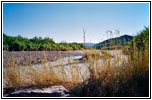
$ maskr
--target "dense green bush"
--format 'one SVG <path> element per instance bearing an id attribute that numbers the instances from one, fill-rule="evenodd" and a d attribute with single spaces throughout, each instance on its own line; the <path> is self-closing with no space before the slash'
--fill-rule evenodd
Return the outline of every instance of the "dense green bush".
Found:
<path id="1" fill-rule="evenodd" d="M 148 27 L 144 27 L 146 28 L 144 29 L 137 34 L 129 44 L 128 49 L 130 51 L 131 55 L 134 53 L 134 49 L 138 49 L 138 52 L 142 52 L 143 53 L 145 49 L 145 48 L 149 48 L 149 28 Z"/>
<path id="2" fill-rule="evenodd" d="M 51 40 L 49 37 L 47 37 L 43 39 L 40 37 L 35 37 L 31 39 L 24 38 L 20 36 L 15 37 L 9 36 L 8 36 L 5 34 L 3 34 L 3 50 L 12 51 L 32 51 L 41 50 L 39 51 L 44 50 L 48 51 L 51 50 L 60 50 L 64 51 L 71 50 L 75 50 L 90 49 L 90 47 L 86 47 L 81 43 L 64 43 L 66 42 L 59 43 L 55 43 L 52 38 Z"/>
<path id="3" fill-rule="evenodd" d="M 134 39 L 132 43 L 134 43 L 134 44 L 138 49 L 139 51 L 143 51 L 145 47 L 145 46 L 149 46 L 149 28 L 145 27 L 145 29 L 140 32 Z"/>

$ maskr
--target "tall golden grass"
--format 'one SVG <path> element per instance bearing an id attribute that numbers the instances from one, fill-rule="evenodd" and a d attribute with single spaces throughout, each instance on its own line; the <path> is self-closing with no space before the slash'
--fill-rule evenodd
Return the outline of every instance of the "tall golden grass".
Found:
<path id="1" fill-rule="evenodd" d="M 90 62 L 89 70 L 90 74 L 90 78 L 87 81 L 80 84 L 72 90 L 76 95 L 81 96 L 86 96 L 84 97 L 91 96 L 102 96 L 107 97 L 111 96 L 120 97 L 128 97 L 126 96 L 135 97 L 148 97 L 149 95 L 149 49 L 147 45 L 145 49 L 143 52 L 139 52 L 137 47 L 134 47 L 134 49 L 133 53 L 129 53 L 129 51 L 127 51 L 129 55 L 128 56 L 128 60 L 126 61 L 122 61 L 122 64 L 120 65 L 116 64 L 120 61 L 119 55 L 117 55 L 115 56 L 114 60 L 111 64 L 106 58 L 109 57 L 109 60 L 111 57 L 109 56 L 105 57 L 103 61 L 104 62 L 96 62 L 94 61 Z M 119 58 L 115 60 L 116 56 Z M 103 68 L 103 70 L 100 69 Z M 96 64 L 91 64 L 94 63 Z"/>
<path id="2" fill-rule="evenodd" d="M 9 91 L 10 88 L 15 90 L 15 89 L 31 87 L 42 87 L 56 85 L 62 85 L 68 88 L 70 88 L 79 83 L 82 82 L 82 73 L 81 73 L 79 68 L 78 67 L 74 67 L 70 60 L 68 60 L 68 62 L 70 65 L 68 70 L 67 70 L 64 68 L 64 64 L 61 60 L 61 62 L 57 62 L 59 66 L 58 65 L 57 70 L 54 70 L 51 64 L 50 63 L 46 64 L 47 60 L 45 53 L 44 54 L 41 60 L 41 64 L 37 66 L 35 66 L 30 63 L 29 64 L 28 66 L 21 66 L 14 61 L 17 61 L 13 57 L 10 65 L 12 66 L 6 66 L 8 67 L 4 68 L 3 75 L 4 93 L 6 92 L 4 91 Z M 71 77 L 70 79 L 69 76 L 68 78 L 66 70 L 68 72 Z M 40 67 L 38 70 L 37 67 L 40 66 Z"/>
<path id="3" fill-rule="evenodd" d="M 138 96 L 149 96 L 149 49 L 148 44 L 145 48 L 143 52 L 139 52 L 137 47 L 135 46 L 134 45 L 132 52 L 127 49 L 125 49 L 125 54 L 127 54 L 128 58 L 127 60 L 122 60 L 121 56 L 119 53 L 115 53 L 118 55 L 113 56 L 107 51 L 103 50 L 99 51 L 103 54 L 101 56 L 99 52 L 85 52 L 82 57 L 86 60 L 89 65 L 88 67 L 89 71 L 89 76 L 88 78 L 84 78 L 81 71 L 78 66 L 74 68 L 74 64 L 71 64 L 69 59 L 70 69 L 68 70 L 65 70 L 63 62 L 61 62 L 61 66 L 57 70 L 53 70 L 53 69 L 52 65 L 46 65 L 47 59 L 45 53 L 43 57 L 42 56 L 41 70 L 37 70 L 33 67 L 31 63 L 29 63 L 29 66 L 25 67 L 20 67 L 19 64 L 14 63 L 14 58 L 12 59 L 11 66 L 7 67 L 5 72 L 4 70 L 3 75 L 3 76 L 5 87 L 5 89 L 11 88 L 15 89 L 34 86 L 46 86 L 59 85 L 59 84 L 64 86 L 70 90 L 77 96 L 86 96 L 84 97 L 91 96 L 101 96 L 105 97 L 110 96 L 117 96 L 121 97 L 134 96 L 140 97 Z M 71 75 L 71 77 L 70 78 L 66 75 Z M 103 61 L 99 61 L 100 58 Z M 67 71 L 68 71 L 69 74 L 67 74 Z M 113 59 L 113 61 L 110 60 Z"/>

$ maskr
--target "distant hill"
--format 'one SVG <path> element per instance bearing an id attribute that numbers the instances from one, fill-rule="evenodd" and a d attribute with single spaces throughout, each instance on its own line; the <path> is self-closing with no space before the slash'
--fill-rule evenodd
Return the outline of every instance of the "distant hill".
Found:
<path id="1" fill-rule="evenodd" d="M 124 35 L 119 37 L 113 38 L 109 38 L 111 39 L 106 40 L 95 45 L 93 46 L 98 49 L 105 47 L 106 48 L 116 46 L 123 46 L 129 44 L 127 43 L 133 39 L 133 36 L 128 35 Z"/>
<path id="2" fill-rule="evenodd" d="M 90 47 L 96 45 L 98 43 L 85 43 L 85 46 L 89 46 Z"/>

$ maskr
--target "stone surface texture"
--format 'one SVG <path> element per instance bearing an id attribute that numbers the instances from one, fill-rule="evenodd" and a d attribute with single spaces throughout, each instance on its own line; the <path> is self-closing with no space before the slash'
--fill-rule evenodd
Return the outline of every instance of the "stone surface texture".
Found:
<path id="1" fill-rule="evenodd" d="M 4 97 L 74 97 L 74 95 L 64 87 L 62 86 L 50 86 L 52 87 L 40 88 L 30 88 L 26 89 L 18 90 L 9 94 L 5 94 Z"/>

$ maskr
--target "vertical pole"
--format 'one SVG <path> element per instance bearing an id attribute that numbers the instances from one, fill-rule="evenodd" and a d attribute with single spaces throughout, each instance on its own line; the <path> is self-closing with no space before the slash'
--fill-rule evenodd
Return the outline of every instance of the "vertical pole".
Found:
<path id="1" fill-rule="evenodd" d="M 85 44 L 85 31 L 83 27 L 83 34 L 84 46 Z"/>

